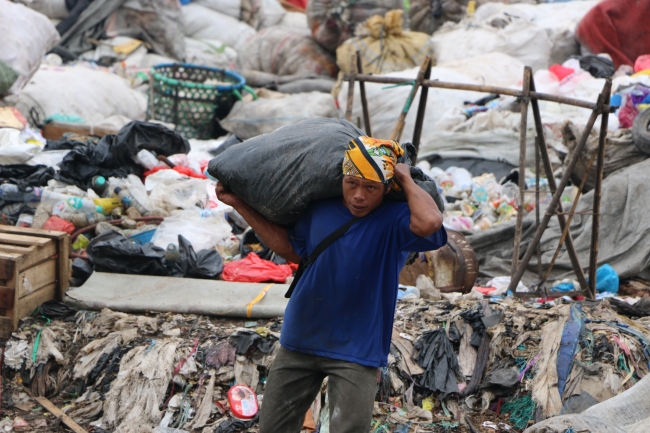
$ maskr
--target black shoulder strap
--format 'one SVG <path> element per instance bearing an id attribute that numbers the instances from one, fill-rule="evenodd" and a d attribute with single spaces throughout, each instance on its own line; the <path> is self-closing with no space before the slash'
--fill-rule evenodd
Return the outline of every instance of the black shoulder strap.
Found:
<path id="1" fill-rule="evenodd" d="M 348 231 L 350 227 L 356 223 L 360 218 L 358 217 L 354 217 L 329 235 L 317 245 L 309 256 L 307 261 L 307 265 L 312 264 L 321 253 L 334 242 Z"/>
<path id="2" fill-rule="evenodd" d="M 296 286 L 306 267 L 313 263 L 320 254 L 329 246 L 348 231 L 350 227 L 360 219 L 359 217 L 355 217 L 347 222 L 325 238 L 325 239 L 318 244 L 305 262 L 304 258 L 299 265 L 299 267 L 289 288 L 285 295 L 285 298 L 290 298 Z"/>

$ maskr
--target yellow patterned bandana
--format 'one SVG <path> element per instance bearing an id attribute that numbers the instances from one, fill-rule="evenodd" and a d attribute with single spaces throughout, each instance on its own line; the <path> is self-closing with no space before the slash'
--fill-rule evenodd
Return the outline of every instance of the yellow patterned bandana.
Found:
<path id="1" fill-rule="evenodd" d="M 349 148 L 346 152 L 342 166 L 344 175 L 349 175 L 385 184 L 389 184 L 394 175 L 394 170 L 399 157 L 404 156 L 404 151 L 400 145 L 395 141 L 378 139 L 362 136 L 349 141 Z"/>

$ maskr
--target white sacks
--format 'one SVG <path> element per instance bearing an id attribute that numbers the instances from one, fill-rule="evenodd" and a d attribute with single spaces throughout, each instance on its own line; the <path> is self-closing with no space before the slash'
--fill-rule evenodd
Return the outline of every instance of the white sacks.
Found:
<path id="1" fill-rule="evenodd" d="M 196 39 L 213 40 L 218 40 L 227 45 L 232 47 L 239 52 L 241 47 L 249 37 L 255 35 L 256 31 L 250 26 L 232 17 L 212 10 L 199 4 L 192 3 L 182 7 L 183 31 L 186 36 Z"/>
<path id="2" fill-rule="evenodd" d="M 492 3 L 486 3 L 478 8 L 474 17 L 478 21 L 489 21 L 491 17 L 497 14 L 506 14 L 524 19 L 545 30 L 551 44 L 550 64 L 563 63 L 572 55 L 580 55 L 580 47 L 575 36 L 575 30 L 578 24 L 582 19 L 601 0 L 589 0 L 587 1 L 577 1 L 562 3 L 551 3 L 529 4 L 520 3 L 514 4 Z"/>
<path id="3" fill-rule="evenodd" d="M 193 3 L 204 6 L 212 10 L 220 13 L 225 14 L 237 19 L 241 19 L 241 0 L 194 0 Z"/>
<path id="4" fill-rule="evenodd" d="M 312 118 L 338 118 L 338 110 L 331 95 L 319 92 L 311 92 L 309 93 L 298 93 L 283 98 L 271 99 L 261 98 L 255 101 L 249 102 L 240 101 L 236 103 L 227 117 L 219 122 L 223 128 L 245 140 L 253 137 L 271 132 L 283 126 L 294 124 L 302 120 Z"/>
<path id="5" fill-rule="evenodd" d="M 437 64 L 473 57 L 483 54 L 495 52 L 507 54 L 517 59 L 534 70 L 548 68 L 551 50 L 551 43 L 545 30 L 523 19 L 504 15 L 487 22 L 479 22 L 464 20 L 457 24 L 447 23 L 440 28 L 432 37 Z"/>
<path id="6" fill-rule="evenodd" d="M 18 94 L 20 90 L 34 73 L 38 70 L 42 57 L 59 42 L 60 37 L 54 26 L 46 16 L 30 9 L 25 6 L 13 3 L 7 0 L 0 0 L 0 60 L 20 74 L 18 78 L 9 91 L 10 94 Z"/>
<path id="7" fill-rule="evenodd" d="M 471 78 L 480 84 L 503 87 L 514 87 L 521 88 L 521 83 L 523 79 L 524 64 L 516 58 L 502 53 L 489 53 L 470 58 L 454 60 L 436 65 L 442 68 L 454 70 Z"/>
<path id="8" fill-rule="evenodd" d="M 84 66 L 52 67 L 43 65 L 21 92 L 17 106 L 21 111 L 27 113 L 31 108 L 35 108 L 46 117 L 56 114 L 73 115 L 79 116 L 89 124 L 97 123 L 113 115 L 121 115 L 133 120 L 145 120 L 147 105 L 147 96 L 142 93 L 131 88 L 130 84 L 126 79 L 104 70 L 96 69 L 90 69 Z"/>

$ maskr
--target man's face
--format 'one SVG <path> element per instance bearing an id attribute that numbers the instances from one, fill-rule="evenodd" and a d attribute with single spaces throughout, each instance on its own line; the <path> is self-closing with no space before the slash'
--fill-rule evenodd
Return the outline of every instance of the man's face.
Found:
<path id="1" fill-rule="evenodd" d="M 344 204 L 355 217 L 363 217 L 367 215 L 380 205 L 383 199 L 383 196 L 389 192 L 389 188 L 379 182 L 371 181 L 353 176 L 345 176 L 343 179 L 343 194 Z"/>

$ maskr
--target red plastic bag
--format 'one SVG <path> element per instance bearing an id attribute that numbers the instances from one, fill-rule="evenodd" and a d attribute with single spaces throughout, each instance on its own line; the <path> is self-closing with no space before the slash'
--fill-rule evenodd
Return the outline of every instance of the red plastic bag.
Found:
<path id="1" fill-rule="evenodd" d="M 42 228 L 45 230 L 49 230 L 60 231 L 65 232 L 71 235 L 77 228 L 70 222 L 62 219 L 56 216 L 52 216 L 47 220 Z"/>
<path id="2" fill-rule="evenodd" d="M 225 263 L 221 278 L 226 281 L 243 282 L 271 282 L 284 283 L 287 278 L 292 275 L 292 268 L 288 265 L 278 265 L 270 261 L 261 259 L 255 253 L 250 253 L 247 257 L 241 260 Z"/>
<path id="3" fill-rule="evenodd" d="M 639 71 L 650 69 L 650 54 L 646 54 L 638 57 L 635 62 L 634 69 L 635 72 L 641 72 Z"/>
<path id="4" fill-rule="evenodd" d="M 549 67 L 549 71 L 555 75 L 557 76 L 557 77 L 560 81 L 567 77 L 575 73 L 574 69 L 565 67 L 561 65 L 557 64 L 556 64 Z"/>

